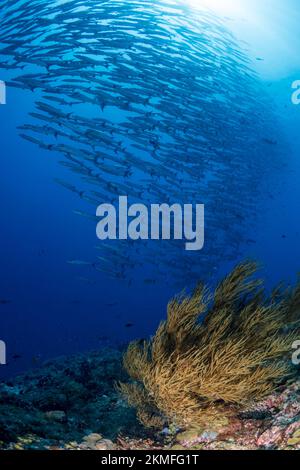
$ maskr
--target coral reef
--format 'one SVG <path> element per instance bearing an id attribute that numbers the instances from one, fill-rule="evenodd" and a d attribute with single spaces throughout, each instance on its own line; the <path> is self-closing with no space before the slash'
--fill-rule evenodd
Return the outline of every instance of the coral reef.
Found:
<path id="1" fill-rule="evenodd" d="M 254 278 L 258 268 L 256 263 L 247 261 L 237 266 L 211 293 L 203 284 L 199 284 L 191 296 L 181 295 L 170 301 L 167 314 L 167 320 L 161 323 L 154 337 L 148 341 L 130 343 L 124 358 L 124 366 L 132 380 L 131 383 L 120 383 L 119 388 L 128 401 L 129 405 L 137 408 L 137 414 L 140 420 L 145 426 L 158 427 L 171 423 L 184 427 L 199 426 L 209 423 L 214 427 L 222 427 L 225 420 L 240 413 L 274 392 L 284 381 L 296 374 L 297 370 L 292 363 L 292 344 L 299 336 L 300 302 L 300 283 L 294 288 L 285 289 L 281 284 L 269 296 L 263 287 L 263 280 Z"/>
<path id="2" fill-rule="evenodd" d="M 122 369 L 122 355 L 120 351 L 107 349 L 96 352 L 50 361 L 39 369 L 0 384 L 0 424 L 1 434 L 0 449 L 37 450 L 41 449 L 54 450 L 95 450 L 162 449 L 166 450 L 173 449 L 213 450 L 226 449 L 300 449 L 300 382 L 293 379 L 282 385 L 273 393 L 238 416 L 224 416 L 221 412 L 220 419 L 215 427 L 211 425 L 194 426 L 187 430 L 173 426 L 162 428 L 155 432 L 139 425 L 134 412 L 119 396 L 114 385 L 115 380 L 124 380 Z M 74 388 L 78 393 L 72 395 Z"/>

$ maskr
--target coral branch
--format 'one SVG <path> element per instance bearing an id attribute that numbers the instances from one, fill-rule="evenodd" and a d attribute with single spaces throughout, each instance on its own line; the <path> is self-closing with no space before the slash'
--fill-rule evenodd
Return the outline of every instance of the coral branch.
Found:
<path id="1" fill-rule="evenodd" d="M 119 385 L 120 392 L 127 398 L 130 405 L 137 408 L 137 414 L 142 423 L 151 427 L 160 427 L 164 422 L 174 423 L 181 426 L 207 424 L 208 420 L 215 424 L 224 415 L 238 413 L 274 391 L 281 382 L 297 372 L 290 359 L 292 345 L 299 333 L 300 303 L 300 281 L 293 290 L 283 290 L 280 285 L 268 297 L 262 288 L 263 282 L 252 277 L 257 271 L 257 265 L 252 262 L 246 262 L 237 266 L 217 287 L 212 296 L 204 285 L 199 285 L 190 297 L 182 294 L 169 302 L 167 312 L 167 320 L 160 324 L 154 337 L 148 342 L 132 342 L 124 356 L 124 366 L 134 383 Z"/>

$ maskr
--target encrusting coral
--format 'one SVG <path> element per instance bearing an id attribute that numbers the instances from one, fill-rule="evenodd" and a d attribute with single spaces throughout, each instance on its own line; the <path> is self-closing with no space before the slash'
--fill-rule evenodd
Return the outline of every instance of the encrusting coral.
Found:
<path id="1" fill-rule="evenodd" d="M 237 266 L 217 287 L 212 295 L 204 285 L 198 285 L 191 296 L 180 295 L 169 302 L 167 314 L 167 320 L 161 323 L 154 337 L 147 341 L 136 341 L 130 344 L 124 356 L 124 366 L 132 380 L 132 383 L 120 383 L 119 388 L 131 406 L 136 407 L 138 417 L 145 426 L 158 428 L 166 424 L 174 423 L 179 426 L 192 426 L 218 422 L 228 415 L 237 414 L 276 390 L 279 384 L 296 373 L 297 369 L 292 363 L 292 346 L 295 340 L 299 339 L 300 299 L 300 281 L 295 288 L 284 289 L 281 284 L 268 296 L 263 287 L 263 281 L 253 278 L 258 268 L 256 263 L 247 261 Z"/>

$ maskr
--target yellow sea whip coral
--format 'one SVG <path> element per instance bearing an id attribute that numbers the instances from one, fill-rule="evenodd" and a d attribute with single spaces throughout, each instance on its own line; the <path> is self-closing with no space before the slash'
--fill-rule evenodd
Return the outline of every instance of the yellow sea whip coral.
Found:
<path id="1" fill-rule="evenodd" d="M 280 285 L 268 296 L 263 288 L 263 281 L 253 277 L 257 270 L 257 263 L 247 261 L 237 266 L 217 287 L 213 294 L 203 285 L 198 285 L 191 297 L 182 294 L 169 302 L 167 312 L 167 320 L 161 323 L 154 337 L 147 341 L 142 342 L 136 341 L 130 344 L 124 356 L 124 366 L 133 382 L 119 384 L 119 388 L 131 406 L 137 407 L 137 416 L 144 425 L 152 427 L 160 427 L 165 423 L 174 423 L 180 426 L 200 425 L 218 421 L 224 415 L 237 413 L 273 392 L 281 382 L 297 372 L 291 361 L 292 343 L 298 338 L 300 313 L 300 281 L 294 289 L 284 289 Z"/>

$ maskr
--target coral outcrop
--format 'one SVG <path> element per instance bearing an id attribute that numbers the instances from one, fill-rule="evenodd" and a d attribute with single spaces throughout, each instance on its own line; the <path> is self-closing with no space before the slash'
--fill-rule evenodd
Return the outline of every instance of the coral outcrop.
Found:
<path id="1" fill-rule="evenodd" d="M 51 361 L 33 371 L 0 384 L 0 449 L 35 450 L 120 450 L 139 449 L 156 450 L 160 449 L 169 450 L 183 449 L 198 450 L 300 449 L 300 381 L 293 379 L 283 384 L 273 393 L 238 416 L 222 416 L 215 427 L 212 422 L 194 426 L 187 430 L 171 426 L 161 428 L 157 431 L 147 429 L 138 424 L 134 413 L 119 396 L 114 387 L 115 380 L 126 380 L 122 371 L 121 352 L 109 349 Z M 72 394 L 73 389 L 77 389 L 77 394 Z M 67 394 L 71 399 L 66 400 Z"/>

